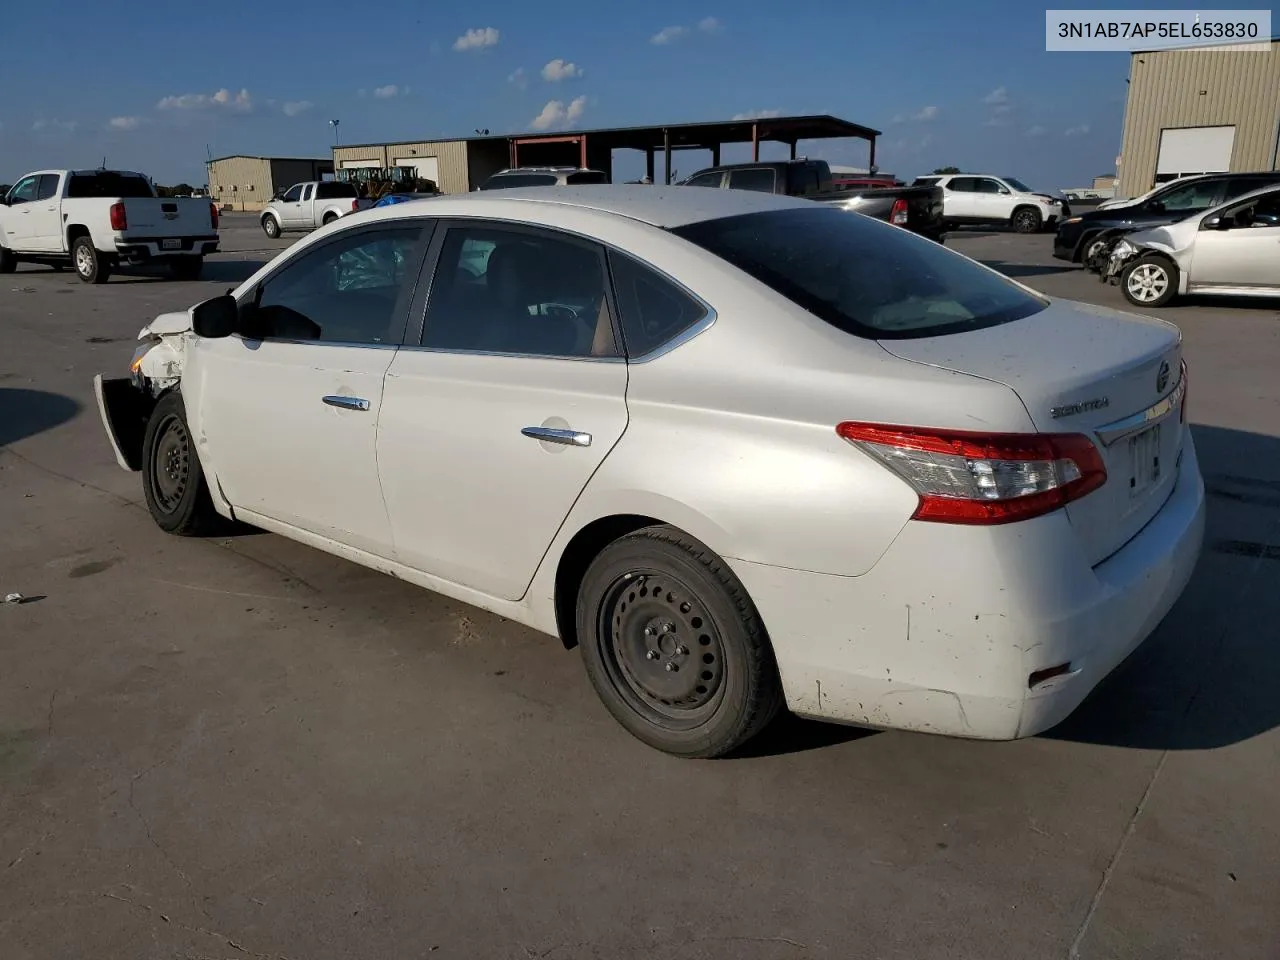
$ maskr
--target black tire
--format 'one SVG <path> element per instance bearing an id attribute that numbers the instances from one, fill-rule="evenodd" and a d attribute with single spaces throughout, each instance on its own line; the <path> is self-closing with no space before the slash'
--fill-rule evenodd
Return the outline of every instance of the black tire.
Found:
<path id="1" fill-rule="evenodd" d="M 1038 232 L 1043 227 L 1043 219 L 1039 211 L 1033 207 L 1020 207 L 1013 211 L 1010 222 L 1013 229 L 1017 232 L 1023 234 L 1032 234 Z"/>
<path id="2" fill-rule="evenodd" d="M 704 545 L 669 526 L 652 526 L 630 534 L 606 546 L 589 566 L 579 589 L 576 612 L 577 631 L 588 676 L 608 711 L 635 737 L 659 750 L 685 758 L 715 758 L 731 752 L 760 732 L 779 711 L 784 701 L 775 660 L 763 623 L 743 586 L 725 563 Z"/>
<path id="3" fill-rule="evenodd" d="M 0 274 L 9 274 L 15 272 L 18 262 L 17 257 L 10 251 L 2 246 L 0 246 Z"/>
<path id="4" fill-rule="evenodd" d="M 186 257 L 176 257 L 170 260 L 169 265 L 170 273 L 175 280 L 184 281 L 195 281 L 200 279 L 204 264 L 204 256 L 188 256 Z"/>
<path id="5" fill-rule="evenodd" d="M 281 234 L 281 230 L 279 222 L 273 215 L 267 215 L 262 218 L 261 224 L 265 234 L 268 238 L 273 239 L 279 238 Z"/>
<path id="6" fill-rule="evenodd" d="M 1085 238 L 1081 245 L 1081 264 L 1089 269 L 1092 262 L 1108 244 L 1108 240 L 1100 233 L 1095 233 Z"/>
<path id="7" fill-rule="evenodd" d="M 87 236 L 79 236 L 73 242 L 71 250 L 72 262 L 79 278 L 85 283 L 100 284 L 107 282 L 111 273 L 111 264 L 96 249 L 91 238 Z"/>
<path id="8" fill-rule="evenodd" d="M 152 517 L 162 530 L 179 536 L 199 536 L 215 531 L 223 523 L 216 511 L 190 434 L 181 394 L 172 390 L 160 399 L 151 413 L 144 435 L 142 474 L 145 499 Z"/>
<path id="9" fill-rule="evenodd" d="M 1178 284 L 1178 269 L 1170 259 L 1154 254 L 1149 254 L 1138 258 L 1125 266 L 1120 275 L 1120 286 L 1125 299 L 1134 306 L 1145 308 L 1158 308 L 1166 305 L 1177 296 Z"/>
<path id="10" fill-rule="evenodd" d="M 332 212 L 325 215 L 322 219 L 322 226 L 326 226 L 333 222 L 334 220 L 338 219 L 338 215 Z"/>

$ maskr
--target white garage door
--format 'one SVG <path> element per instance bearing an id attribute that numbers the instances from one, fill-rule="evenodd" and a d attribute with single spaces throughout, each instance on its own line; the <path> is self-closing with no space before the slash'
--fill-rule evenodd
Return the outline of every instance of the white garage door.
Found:
<path id="1" fill-rule="evenodd" d="M 381 161 L 377 159 L 369 159 L 367 160 L 346 160 L 342 161 L 341 165 L 343 169 L 356 169 L 361 168 L 366 169 L 375 168 L 381 168 Z"/>
<path id="2" fill-rule="evenodd" d="M 1166 177 L 1184 176 L 1189 174 L 1229 172 L 1235 129 L 1234 125 L 1209 127 L 1171 128 L 1162 131 L 1156 175 Z"/>
<path id="3" fill-rule="evenodd" d="M 403 157 L 393 160 L 393 166 L 414 167 L 418 178 L 430 180 L 439 185 L 438 164 L 438 157 Z"/>

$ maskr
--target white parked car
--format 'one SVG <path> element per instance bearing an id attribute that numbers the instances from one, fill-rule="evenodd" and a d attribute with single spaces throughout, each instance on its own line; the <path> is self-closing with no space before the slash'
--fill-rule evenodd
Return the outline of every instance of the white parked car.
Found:
<path id="1" fill-rule="evenodd" d="M 140 173 L 100 169 L 79 171 L 60 170 L 40 171 L 20 177 L 0 202 L 0 273 L 12 272 L 20 262 L 47 264 L 59 269 L 70 264 L 85 283 L 104 283 L 119 265 L 159 264 L 167 266 L 177 279 L 198 280 L 205 256 L 218 251 L 219 213 L 208 199 L 158 197 L 151 181 Z"/>
<path id="2" fill-rule="evenodd" d="M 269 203 L 260 214 L 260 224 L 267 236 L 273 239 L 288 231 L 309 231 L 328 224 L 341 217 L 373 206 L 374 200 L 360 197 L 354 183 L 335 181 L 315 181 L 295 184 Z"/>
<path id="3" fill-rule="evenodd" d="M 948 230 L 960 225 L 982 225 L 1009 226 L 1021 233 L 1033 233 L 1051 227 L 1071 214 L 1065 199 L 1034 191 L 1015 178 L 973 174 L 935 175 L 915 178 L 914 185 L 935 184 L 943 188 L 943 213 Z"/>
<path id="4" fill-rule="evenodd" d="M 497 613 L 580 646 L 590 679 L 613 716 L 642 741 L 680 756 L 721 756 L 756 734 L 780 707 L 823 720 L 994 739 L 1024 738 L 1057 724 L 1160 623 L 1187 584 L 1202 544 L 1205 493 L 1182 405 L 1186 385 L 1179 332 L 1172 324 L 1046 298 L 961 255 L 890 225 L 804 200 L 738 190 L 597 186 L 477 193 L 379 209 L 343 219 L 292 247 L 230 294 L 158 319 L 142 330 L 131 378 L 95 379 L 101 415 L 121 466 L 140 471 L 148 508 L 162 530 L 191 535 L 234 517 Z"/>
<path id="5" fill-rule="evenodd" d="M 1139 307 L 1161 307 L 1182 295 L 1222 295 L 1244 297 L 1280 297 L 1280 187 L 1270 186 L 1235 198 L 1209 210 L 1174 223 L 1130 234 L 1115 244 L 1103 279 L 1119 284 L 1127 301 Z"/>

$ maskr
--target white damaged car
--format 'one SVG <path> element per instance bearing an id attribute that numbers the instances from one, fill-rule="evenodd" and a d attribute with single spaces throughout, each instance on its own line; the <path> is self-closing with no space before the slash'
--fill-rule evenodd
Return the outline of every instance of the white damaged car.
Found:
<path id="1" fill-rule="evenodd" d="M 1119 285 L 1126 299 L 1136 307 L 1163 307 L 1182 295 L 1221 295 L 1243 297 L 1280 297 L 1280 187 L 1273 185 L 1244 195 L 1209 210 L 1168 225 L 1135 232 L 1116 242 L 1102 280 Z"/>

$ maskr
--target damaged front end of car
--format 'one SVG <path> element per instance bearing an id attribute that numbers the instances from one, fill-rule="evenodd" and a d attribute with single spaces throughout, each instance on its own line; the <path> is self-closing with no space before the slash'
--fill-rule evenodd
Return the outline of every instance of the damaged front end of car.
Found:
<path id="1" fill-rule="evenodd" d="M 1111 285 L 1117 284 L 1125 266 L 1141 254 L 1146 248 L 1127 239 L 1119 239 L 1109 246 L 1105 263 L 1101 263 L 1098 271 L 1101 282 Z"/>

